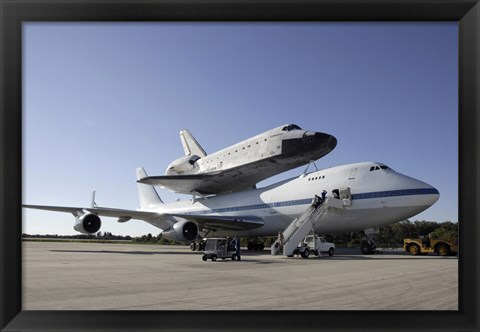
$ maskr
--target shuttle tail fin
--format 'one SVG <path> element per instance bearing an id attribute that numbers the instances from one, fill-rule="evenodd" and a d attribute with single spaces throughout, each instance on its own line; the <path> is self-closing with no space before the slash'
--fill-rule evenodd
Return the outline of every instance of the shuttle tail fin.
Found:
<path id="1" fill-rule="evenodd" d="M 140 208 L 142 208 L 153 205 L 163 204 L 163 202 L 160 198 L 158 194 L 153 186 L 137 182 L 138 193 L 139 195 Z M 143 167 L 136 169 L 136 175 L 137 181 L 147 176 L 147 175 Z"/>
<path id="2" fill-rule="evenodd" d="M 200 157 L 205 157 L 207 154 L 190 132 L 186 129 L 185 129 L 181 131 L 180 132 L 180 138 L 184 149 L 185 155 L 197 155 Z"/>

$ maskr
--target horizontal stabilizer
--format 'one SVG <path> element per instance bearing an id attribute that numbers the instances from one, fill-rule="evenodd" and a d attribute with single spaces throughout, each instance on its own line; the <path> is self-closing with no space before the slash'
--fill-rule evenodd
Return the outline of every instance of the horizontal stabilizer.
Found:
<path id="1" fill-rule="evenodd" d="M 147 177 L 147 173 L 145 171 L 143 167 L 141 167 L 136 169 L 137 188 L 138 190 L 140 207 L 142 208 L 156 206 L 163 203 L 155 189 L 152 185 L 146 184 L 138 181 L 141 179 Z"/>

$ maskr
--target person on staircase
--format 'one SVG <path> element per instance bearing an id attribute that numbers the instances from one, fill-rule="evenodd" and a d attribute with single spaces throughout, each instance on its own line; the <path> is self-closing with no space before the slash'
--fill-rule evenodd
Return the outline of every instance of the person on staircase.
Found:
<path id="1" fill-rule="evenodd" d="M 321 194 L 321 203 L 319 204 L 323 204 L 323 202 L 324 202 L 326 198 L 327 192 L 326 190 L 323 190 Z"/>
<path id="2" fill-rule="evenodd" d="M 314 207 L 315 211 L 321 203 L 321 199 L 316 193 L 312 201 L 312 206 Z"/>

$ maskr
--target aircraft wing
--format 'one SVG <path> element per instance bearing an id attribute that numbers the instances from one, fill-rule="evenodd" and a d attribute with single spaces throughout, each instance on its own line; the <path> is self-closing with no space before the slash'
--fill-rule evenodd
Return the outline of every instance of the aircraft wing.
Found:
<path id="1" fill-rule="evenodd" d="M 168 217 L 176 217 L 190 220 L 198 224 L 200 228 L 230 230 L 248 230 L 261 227 L 264 223 L 261 218 L 254 216 L 217 216 L 205 215 L 183 214 L 174 214 L 132 210 L 120 209 L 101 207 L 67 207 L 55 206 L 33 205 L 28 205 L 24 204 L 22 207 L 49 211 L 71 213 L 76 216 L 89 212 L 101 216 L 119 218 L 134 219 L 148 221 L 160 228 L 168 227 L 161 221 L 166 219 L 173 220 Z"/>
<path id="2" fill-rule="evenodd" d="M 195 222 L 202 228 L 211 229 L 234 230 L 238 231 L 255 229 L 263 226 L 264 222 L 262 218 L 254 216 L 222 216 L 202 215 L 180 214 L 170 214 L 173 216 L 183 218 Z"/>
<path id="3" fill-rule="evenodd" d="M 148 220 L 160 217 L 163 215 L 155 212 L 140 211 L 134 210 L 119 209 L 102 207 L 65 207 L 55 206 L 33 205 L 28 205 L 24 204 L 22 207 L 42 210 L 46 210 L 50 211 L 71 213 L 74 215 L 80 214 L 88 212 L 107 217 L 124 218 L 130 217 L 132 219 L 144 220 Z"/>

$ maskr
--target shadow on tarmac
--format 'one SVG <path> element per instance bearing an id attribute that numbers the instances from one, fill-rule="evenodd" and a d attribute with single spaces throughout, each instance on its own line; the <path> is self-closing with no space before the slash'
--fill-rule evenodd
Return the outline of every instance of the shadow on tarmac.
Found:
<path id="1" fill-rule="evenodd" d="M 185 252 L 167 251 L 159 252 L 161 251 L 155 252 L 157 251 L 121 251 L 101 250 L 50 250 L 51 252 L 68 253 L 81 253 L 104 254 L 117 254 L 140 255 L 190 255 L 194 252 Z"/>
<path id="2" fill-rule="evenodd" d="M 414 256 L 402 254 L 377 254 L 373 255 L 351 254 L 343 254 L 339 253 L 331 257 L 327 255 L 317 256 L 312 256 L 307 259 L 300 257 L 292 257 L 290 258 L 284 257 L 285 260 L 281 259 L 283 263 L 286 260 L 347 260 L 395 260 L 419 260 L 442 259 L 458 259 L 458 256 L 446 256 L 442 257 L 437 255 L 423 256 Z M 196 254 L 200 256 L 203 252 L 181 251 L 125 251 L 103 250 L 53 250 L 52 248 L 51 252 L 66 253 L 76 253 L 99 254 L 113 254 L 136 255 L 189 255 Z M 270 256 L 270 253 L 266 251 L 262 252 L 247 252 L 249 251 L 241 253 L 242 258 L 246 258 L 246 261 L 261 264 L 269 264 L 276 263 L 273 261 L 265 260 L 259 261 L 255 261 L 255 257 L 263 256 L 261 257 Z"/>

